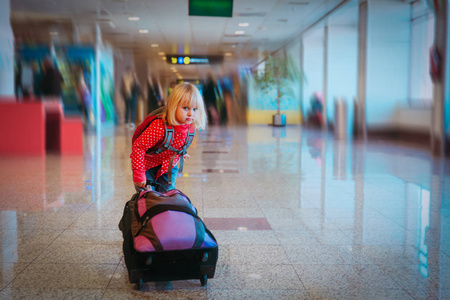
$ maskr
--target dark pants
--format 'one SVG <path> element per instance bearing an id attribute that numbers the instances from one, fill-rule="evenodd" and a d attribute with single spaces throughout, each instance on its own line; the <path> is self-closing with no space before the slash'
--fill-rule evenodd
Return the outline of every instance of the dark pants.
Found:
<path id="1" fill-rule="evenodd" d="M 137 102 L 137 98 L 135 97 L 125 98 L 125 123 L 133 123 L 135 122 L 136 110 Z"/>
<path id="2" fill-rule="evenodd" d="M 162 174 L 156 181 L 156 185 L 152 186 L 152 189 L 158 192 L 164 193 L 170 190 L 175 189 L 176 189 L 176 180 L 179 168 L 178 169 L 178 165 L 174 165 L 172 168 L 172 181 L 170 185 L 169 182 L 168 173 L 167 173 Z M 150 169 L 146 171 L 147 182 L 155 182 L 155 180 L 157 173 L 161 167 L 162 166 L 158 166 Z"/>

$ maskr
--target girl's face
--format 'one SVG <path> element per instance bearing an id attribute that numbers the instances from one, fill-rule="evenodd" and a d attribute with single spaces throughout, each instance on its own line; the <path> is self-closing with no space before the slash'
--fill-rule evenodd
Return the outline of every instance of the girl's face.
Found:
<path id="1" fill-rule="evenodd" d="M 198 110 L 197 107 L 190 104 L 186 104 L 179 105 L 175 113 L 175 117 L 178 123 L 184 125 L 188 125 L 193 123 L 196 119 L 198 114 Z"/>

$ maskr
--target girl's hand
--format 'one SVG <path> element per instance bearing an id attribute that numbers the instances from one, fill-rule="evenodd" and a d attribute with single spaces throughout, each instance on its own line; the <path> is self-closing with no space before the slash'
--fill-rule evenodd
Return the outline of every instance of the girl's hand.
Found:
<path id="1" fill-rule="evenodd" d="M 144 188 L 145 190 L 146 186 L 146 182 L 134 182 L 134 185 L 137 187 Z"/>
<path id="2" fill-rule="evenodd" d="M 190 157 L 190 155 L 186 153 L 183 157 L 185 159 L 189 159 Z"/>

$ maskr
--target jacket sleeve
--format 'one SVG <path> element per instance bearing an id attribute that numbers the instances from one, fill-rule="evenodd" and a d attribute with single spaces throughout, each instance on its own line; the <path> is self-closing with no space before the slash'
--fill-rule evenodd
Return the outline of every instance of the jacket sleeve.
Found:
<path id="1" fill-rule="evenodd" d="M 145 160 L 146 151 L 157 144 L 161 140 L 164 138 L 164 131 L 163 120 L 157 119 L 152 122 L 148 127 L 134 142 L 132 146 L 132 151 L 131 155 L 130 155 L 133 173 L 133 178 L 134 182 L 142 182 L 146 181 L 146 158 Z"/>

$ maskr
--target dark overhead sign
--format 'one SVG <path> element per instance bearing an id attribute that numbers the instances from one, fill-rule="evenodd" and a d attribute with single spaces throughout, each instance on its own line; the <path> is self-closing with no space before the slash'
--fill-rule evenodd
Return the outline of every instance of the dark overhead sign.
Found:
<path id="1" fill-rule="evenodd" d="M 199 16 L 220 17 L 232 17 L 233 4 L 233 0 L 189 0 L 189 16 Z"/>
<path id="2" fill-rule="evenodd" d="M 183 65 L 204 64 L 218 64 L 222 62 L 223 60 L 223 56 L 211 55 L 169 55 L 165 56 L 167 57 L 166 61 L 170 64 L 175 65 Z"/>

